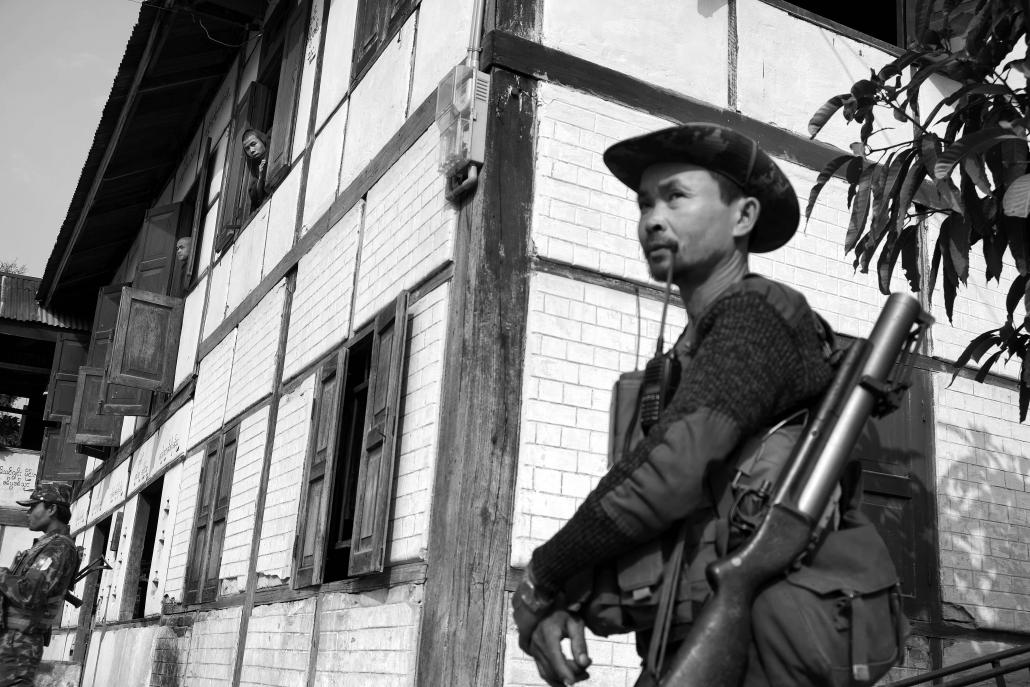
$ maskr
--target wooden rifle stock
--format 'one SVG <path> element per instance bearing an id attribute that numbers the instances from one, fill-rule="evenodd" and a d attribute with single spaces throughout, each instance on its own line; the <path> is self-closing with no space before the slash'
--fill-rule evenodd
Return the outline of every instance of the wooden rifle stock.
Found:
<path id="1" fill-rule="evenodd" d="M 714 592 L 692 624 L 690 632 L 658 682 L 666 687 L 736 687 L 742 681 L 751 641 L 751 607 L 761 586 L 785 572 L 807 550 L 819 521 L 848 462 L 852 448 L 878 397 L 887 387 L 887 377 L 900 353 L 918 343 L 918 336 L 932 321 L 914 298 L 903 294 L 893 294 L 888 300 L 868 340 L 859 339 L 853 344 L 817 411 L 794 450 L 777 487 L 769 510 L 754 534 L 741 548 L 708 566 L 706 574 Z M 637 680 L 637 687 L 655 684 L 655 677 L 646 672 Z"/>

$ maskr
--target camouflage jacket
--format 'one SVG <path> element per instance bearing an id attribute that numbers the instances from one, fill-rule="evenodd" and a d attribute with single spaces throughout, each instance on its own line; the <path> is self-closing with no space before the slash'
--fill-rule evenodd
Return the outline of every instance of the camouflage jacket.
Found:
<path id="1" fill-rule="evenodd" d="M 36 540 L 31 548 L 17 554 L 10 568 L 0 568 L 0 592 L 6 625 L 13 629 L 44 629 L 52 626 L 61 607 L 64 595 L 80 564 L 80 554 L 72 538 L 65 533 L 55 532 L 43 536 Z"/>

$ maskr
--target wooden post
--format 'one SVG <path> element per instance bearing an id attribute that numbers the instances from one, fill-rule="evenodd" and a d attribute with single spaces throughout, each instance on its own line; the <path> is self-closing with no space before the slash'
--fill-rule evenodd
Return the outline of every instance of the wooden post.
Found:
<path id="1" fill-rule="evenodd" d="M 533 193 L 536 80 L 495 68 L 491 75 L 486 158 L 474 198 L 460 210 L 455 245 L 455 269 L 451 287 L 438 458 L 431 516 L 428 567 L 417 675 L 417 684 L 480 687 L 500 684 L 503 677 L 503 649 L 508 613 L 504 586 L 510 558 L 511 529 L 517 461 L 530 274 L 530 221 Z"/>

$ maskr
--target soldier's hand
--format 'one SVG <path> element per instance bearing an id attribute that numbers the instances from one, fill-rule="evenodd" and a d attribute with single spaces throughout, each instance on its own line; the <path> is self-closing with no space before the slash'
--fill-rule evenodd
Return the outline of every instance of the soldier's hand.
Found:
<path id="1" fill-rule="evenodd" d="M 591 663 L 587 649 L 584 623 L 580 617 L 565 610 L 558 610 L 539 621 L 533 631 L 528 653 L 534 658 L 539 673 L 550 687 L 560 687 L 588 679 L 587 669 Z M 570 639 L 572 658 L 565 656 L 561 643 L 564 638 Z"/>

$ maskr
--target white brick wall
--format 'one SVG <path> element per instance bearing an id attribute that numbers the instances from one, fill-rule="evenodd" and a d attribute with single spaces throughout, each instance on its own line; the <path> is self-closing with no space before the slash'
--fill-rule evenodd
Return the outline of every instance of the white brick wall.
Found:
<path id="1" fill-rule="evenodd" d="M 256 509 L 256 502 L 265 450 L 269 410 L 267 404 L 242 420 L 240 425 L 229 505 L 226 523 L 219 576 L 221 580 L 220 593 L 224 595 L 242 592 L 246 587 Z"/>
<path id="2" fill-rule="evenodd" d="M 189 660 L 183 687 L 222 687 L 231 683 L 234 668 L 241 613 L 240 607 L 201 613 L 192 627 L 190 639 Z"/>
<path id="3" fill-rule="evenodd" d="M 1030 632 L 1030 479 L 1030 460 L 1027 449 L 1030 444 L 1030 426 L 1018 423 L 1018 392 L 961 378 L 948 387 L 949 374 L 937 374 L 934 380 L 936 395 L 936 459 L 942 595 L 944 602 L 962 605 L 982 628 L 1020 632 Z"/>
<path id="4" fill-rule="evenodd" d="M 193 372 L 199 339 L 207 283 L 206 278 L 185 298 L 184 313 L 178 349 L 174 379 L 174 386 L 177 387 Z"/>
<path id="5" fill-rule="evenodd" d="M 292 302 L 284 374 L 287 379 L 347 337 L 350 330 L 350 314 L 357 246 L 364 202 L 361 201 L 324 235 L 312 249 L 302 257 L 298 269 L 296 287 Z"/>
<path id="6" fill-rule="evenodd" d="M 230 274 L 225 307 L 226 314 L 231 313 L 258 284 L 262 276 L 262 265 L 271 206 L 266 202 L 245 227 L 231 248 L 233 268 Z"/>
<path id="7" fill-rule="evenodd" d="M 318 220 L 329 207 L 335 198 L 338 191 L 340 167 L 343 149 L 344 134 L 346 129 L 347 106 L 343 105 L 333 116 L 315 140 L 311 151 L 304 203 L 301 234 L 306 233 L 313 223 Z"/>
<path id="8" fill-rule="evenodd" d="M 243 665 L 240 680 L 240 687 L 305 687 L 314 623 L 315 598 L 309 598 L 301 601 L 258 606 L 253 609 L 247 631 Z"/>
<path id="9" fill-rule="evenodd" d="M 438 424 L 449 289 L 446 283 L 418 301 L 411 309 L 412 321 L 409 336 L 409 348 L 399 454 L 387 559 L 390 564 L 425 558 L 425 549 L 428 545 L 428 525 L 437 452 Z"/>
<path id="10" fill-rule="evenodd" d="M 443 196 L 445 181 L 437 170 L 437 148 L 439 135 L 435 128 L 430 128 L 368 192 L 353 325 L 361 326 L 401 290 L 412 286 L 431 271 L 452 257 L 452 243 L 456 213 L 454 207 Z"/>
<path id="11" fill-rule="evenodd" d="M 171 529 L 171 536 L 163 600 L 173 602 L 181 602 L 193 523 L 196 509 L 197 494 L 205 448 L 201 447 L 187 456 L 183 464 L 177 499 L 176 499 L 174 524 Z"/>
<path id="12" fill-rule="evenodd" d="M 533 273 L 531 282 L 519 455 L 513 529 L 512 566 L 525 566 L 534 548 L 552 535 L 568 518 L 607 468 L 608 427 L 611 389 L 619 374 L 642 366 L 653 354 L 662 304 L 642 297 L 639 302 L 641 321 L 640 358 L 637 364 L 637 300 L 634 296 L 548 274 Z M 675 302 L 670 305 L 666 331 L 667 346 L 673 342 L 686 321 L 682 307 Z"/>
<path id="13" fill-rule="evenodd" d="M 308 377 L 295 389 L 281 398 L 272 453 L 265 506 L 262 516 L 262 531 L 257 568 L 259 587 L 277 583 L 290 577 L 298 505 L 303 477 L 305 453 L 310 429 L 311 410 L 314 391 L 314 375 Z"/>
<path id="14" fill-rule="evenodd" d="M 283 305 L 286 287 L 284 280 L 270 291 L 250 314 L 245 317 L 237 329 L 236 343 L 232 361 L 232 370 L 228 388 L 225 417 L 230 419 L 259 399 L 271 393 L 275 380 L 275 360 L 282 323 Z"/>
<path id="15" fill-rule="evenodd" d="M 193 411 L 191 419 L 188 446 L 192 446 L 209 435 L 220 427 L 224 419 L 235 345 L 238 329 L 234 329 L 201 361 L 194 396 Z"/>
<path id="16" fill-rule="evenodd" d="M 184 472 L 184 463 L 180 462 L 172 467 L 164 474 L 155 542 L 150 573 L 147 598 L 145 604 L 145 615 L 149 616 L 161 613 L 161 602 L 166 592 L 178 510 L 186 505 L 180 497 L 181 480 Z M 181 555 L 186 555 L 184 550 Z"/>
<path id="17" fill-rule="evenodd" d="M 349 594 L 327 594 L 322 597 L 318 626 L 319 643 L 314 683 L 315 687 L 335 687 L 339 685 L 359 684 L 365 687 L 413 687 L 423 589 L 423 585 L 406 585 L 359 595 Z"/>

